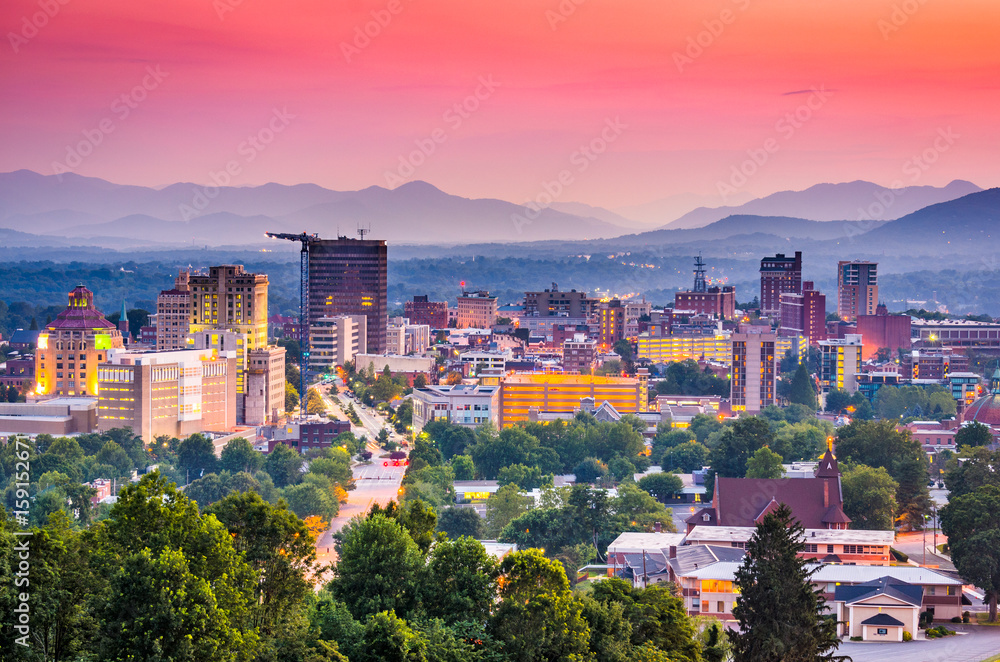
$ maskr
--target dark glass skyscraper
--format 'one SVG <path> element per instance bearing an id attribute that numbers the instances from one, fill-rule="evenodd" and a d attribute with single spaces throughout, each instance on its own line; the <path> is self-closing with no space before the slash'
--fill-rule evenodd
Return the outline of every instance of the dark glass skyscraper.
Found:
<path id="1" fill-rule="evenodd" d="M 320 240 L 309 243 L 309 324 L 321 318 L 351 315 L 364 315 L 367 319 L 367 352 L 382 354 L 386 348 L 387 302 L 387 247 L 384 240 L 369 240 L 340 237 L 335 240 Z"/>

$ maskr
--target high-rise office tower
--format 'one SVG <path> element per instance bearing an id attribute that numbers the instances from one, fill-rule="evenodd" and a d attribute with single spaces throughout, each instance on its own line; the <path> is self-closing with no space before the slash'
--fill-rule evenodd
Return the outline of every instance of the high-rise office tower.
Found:
<path id="1" fill-rule="evenodd" d="M 787 293 L 802 294 L 802 252 L 797 250 L 793 258 L 780 253 L 770 257 L 766 257 L 761 260 L 760 271 L 760 298 L 761 314 L 765 316 L 780 314 L 781 295 Z"/>
<path id="2" fill-rule="evenodd" d="M 778 337 L 774 333 L 736 333 L 731 336 L 732 350 L 731 403 L 733 411 L 744 411 L 750 413 L 759 413 L 763 408 L 776 403 L 776 387 L 777 367 L 775 343 Z"/>
<path id="3" fill-rule="evenodd" d="M 190 314 L 189 335 L 213 336 L 210 332 L 230 332 L 238 338 L 236 347 L 238 372 L 237 379 L 237 391 L 241 396 L 247 393 L 244 370 L 248 351 L 267 348 L 268 277 L 264 274 L 247 273 L 241 265 L 223 265 L 210 267 L 208 274 L 191 274 L 188 279 L 190 294 Z M 215 340 L 211 336 L 203 348 L 213 347 Z M 243 339 L 239 336 L 245 336 L 245 346 Z"/>
<path id="4" fill-rule="evenodd" d="M 837 312 L 841 319 L 847 321 L 856 320 L 859 315 L 874 315 L 878 305 L 877 263 L 862 261 L 838 261 L 837 286 L 838 284 Z"/>
<path id="5" fill-rule="evenodd" d="M 362 315 L 366 317 L 367 352 L 379 354 L 384 353 L 386 345 L 387 305 L 387 247 L 384 240 L 370 240 L 339 237 L 335 240 L 317 240 L 309 244 L 309 285 L 308 318 L 310 323 L 325 318 Z"/>

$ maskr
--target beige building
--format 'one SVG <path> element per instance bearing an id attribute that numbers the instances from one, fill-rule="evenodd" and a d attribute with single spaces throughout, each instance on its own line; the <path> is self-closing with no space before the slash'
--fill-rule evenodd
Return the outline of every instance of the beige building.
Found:
<path id="1" fill-rule="evenodd" d="M 272 347 L 253 351 L 248 352 L 247 369 L 247 390 L 244 407 L 244 422 L 248 425 L 259 425 L 276 422 L 285 415 L 285 364 L 286 350 L 282 347 Z"/>
<path id="2" fill-rule="evenodd" d="M 322 317 L 312 323 L 309 332 L 309 371 L 315 373 L 325 372 L 334 366 L 341 365 L 354 360 L 356 354 L 367 352 L 367 317 L 363 315 L 354 316 Z"/>
<path id="3" fill-rule="evenodd" d="M 433 385 L 413 390 L 413 433 L 419 433 L 430 421 L 443 419 L 451 423 L 474 428 L 488 422 L 497 424 L 499 393 L 500 389 L 496 386 L 470 385 Z"/>
<path id="4" fill-rule="evenodd" d="M 157 351 L 182 349 L 186 348 L 186 340 L 190 331 L 191 313 L 191 294 L 189 282 L 189 272 L 183 270 L 175 280 L 174 289 L 161 291 L 157 298 L 156 327 Z"/>
<path id="5" fill-rule="evenodd" d="M 36 378 L 35 393 L 41 396 L 96 396 L 98 392 L 97 365 L 106 358 L 109 350 L 123 348 L 122 334 L 94 305 L 92 292 L 80 284 L 69 293 L 67 308 L 63 311 L 39 333 L 34 357 Z"/>
<path id="6" fill-rule="evenodd" d="M 776 403 L 776 382 L 777 372 L 776 345 L 777 335 L 772 333 L 738 333 L 731 336 L 732 357 L 731 362 L 731 402 L 733 412 L 759 413 L 763 408 Z"/>
<path id="7" fill-rule="evenodd" d="M 827 393 L 831 390 L 838 389 L 853 393 L 858 390 L 857 376 L 861 371 L 863 348 L 863 337 L 858 334 L 847 334 L 844 338 L 824 340 L 818 343 L 821 354 L 820 373 L 820 383 L 823 393 Z"/>
<path id="8" fill-rule="evenodd" d="M 160 435 L 182 438 L 201 431 L 225 432 L 236 426 L 236 352 L 219 353 L 215 350 L 179 350 L 166 352 L 136 353 L 114 349 L 96 371 L 99 392 L 97 429 L 101 433 L 113 428 L 131 427 L 147 444 Z"/>
<path id="9" fill-rule="evenodd" d="M 248 351 L 267 347 L 267 326 L 268 280 L 266 275 L 247 273 L 241 265 L 223 265 L 209 268 L 209 275 L 195 274 L 188 277 L 191 294 L 191 307 L 190 334 L 216 329 L 246 334 Z M 238 390 L 245 392 L 241 382 Z"/>
<path id="10" fill-rule="evenodd" d="M 457 328 L 490 328 L 496 322 L 498 306 L 496 297 L 491 297 L 488 292 L 480 291 L 476 292 L 465 292 L 457 299 Z"/>

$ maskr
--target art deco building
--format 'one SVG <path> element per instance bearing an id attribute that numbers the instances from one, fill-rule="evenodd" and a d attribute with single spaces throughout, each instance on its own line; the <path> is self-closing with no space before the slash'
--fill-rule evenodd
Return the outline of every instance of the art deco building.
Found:
<path id="1" fill-rule="evenodd" d="M 69 292 L 68 305 L 38 336 L 35 354 L 36 394 L 41 395 L 98 396 L 97 365 L 106 359 L 108 350 L 124 347 L 121 332 L 94 305 L 92 292 L 81 284 Z"/>

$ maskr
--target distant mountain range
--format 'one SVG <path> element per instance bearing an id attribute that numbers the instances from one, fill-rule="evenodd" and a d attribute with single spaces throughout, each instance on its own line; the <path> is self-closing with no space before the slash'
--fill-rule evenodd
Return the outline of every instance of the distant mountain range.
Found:
<path id="1" fill-rule="evenodd" d="M 357 191 L 334 191 L 310 184 L 290 186 L 271 184 L 261 186 L 208 188 L 192 184 L 174 184 L 161 189 L 115 184 L 99 179 L 66 174 L 59 178 L 24 170 L 0 174 L 0 227 L 38 234 L 79 238 L 97 244 L 109 239 L 131 239 L 144 244 L 159 243 L 166 246 L 260 244 L 264 231 L 311 231 L 327 237 L 342 235 L 353 236 L 360 225 L 370 225 L 376 236 L 407 243 L 467 243 L 475 241 L 511 242 L 565 238 L 568 234 L 592 238 L 617 236 L 629 230 L 597 218 L 548 209 L 536 210 L 497 199 L 469 199 L 447 194 L 424 182 L 411 182 L 391 190 L 376 186 Z"/>
<path id="2" fill-rule="evenodd" d="M 699 208 L 657 230 L 635 233 L 647 224 L 603 208 L 568 202 L 539 210 L 496 199 L 469 199 L 448 194 L 423 181 L 412 182 L 391 190 L 375 186 L 357 191 L 335 191 L 311 184 L 289 186 L 274 184 L 253 187 L 208 189 L 192 184 L 174 184 L 161 189 L 121 185 L 71 174 L 55 177 L 22 170 L 0 174 L 0 245 L 9 248 L 37 246 L 89 246 L 123 250 L 203 247 L 260 248 L 266 231 L 316 232 L 325 237 L 355 236 L 358 226 L 371 225 L 372 235 L 395 244 L 468 246 L 507 245 L 557 250 L 573 244 L 572 249 L 656 250 L 667 254 L 700 249 L 721 254 L 793 249 L 793 244 L 840 254 L 845 244 L 854 244 L 853 253 L 891 252 L 902 255 L 982 253 L 998 247 L 994 235 L 1000 216 L 1000 189 L 984 190 L 960 179 L 940 188 L 925 186 L 890 190 L 865 181 L 817 185 L 803 191 L 781 192 L 733 207 Z M 860 210 L 881 204 L 883 220 L 858 220 Z"/>
<path id="3" fill-rule="evenodd" d="M 956 180 L 943 187 L 915 186 L 889 189 L 870 182 L 860 181 L 835 184 L 818 184 L 801 191 L 782 191 L 735 206 L 703 207 L 695 209 L 664 225 L 662 229 L 686 229 L 702 227 L 731 215 L 779 216 L 801 218 L 816 221 L 857 220 L 894 220 L 930 205 L 948 201 L 983 190 L 971 182 Z"/>

